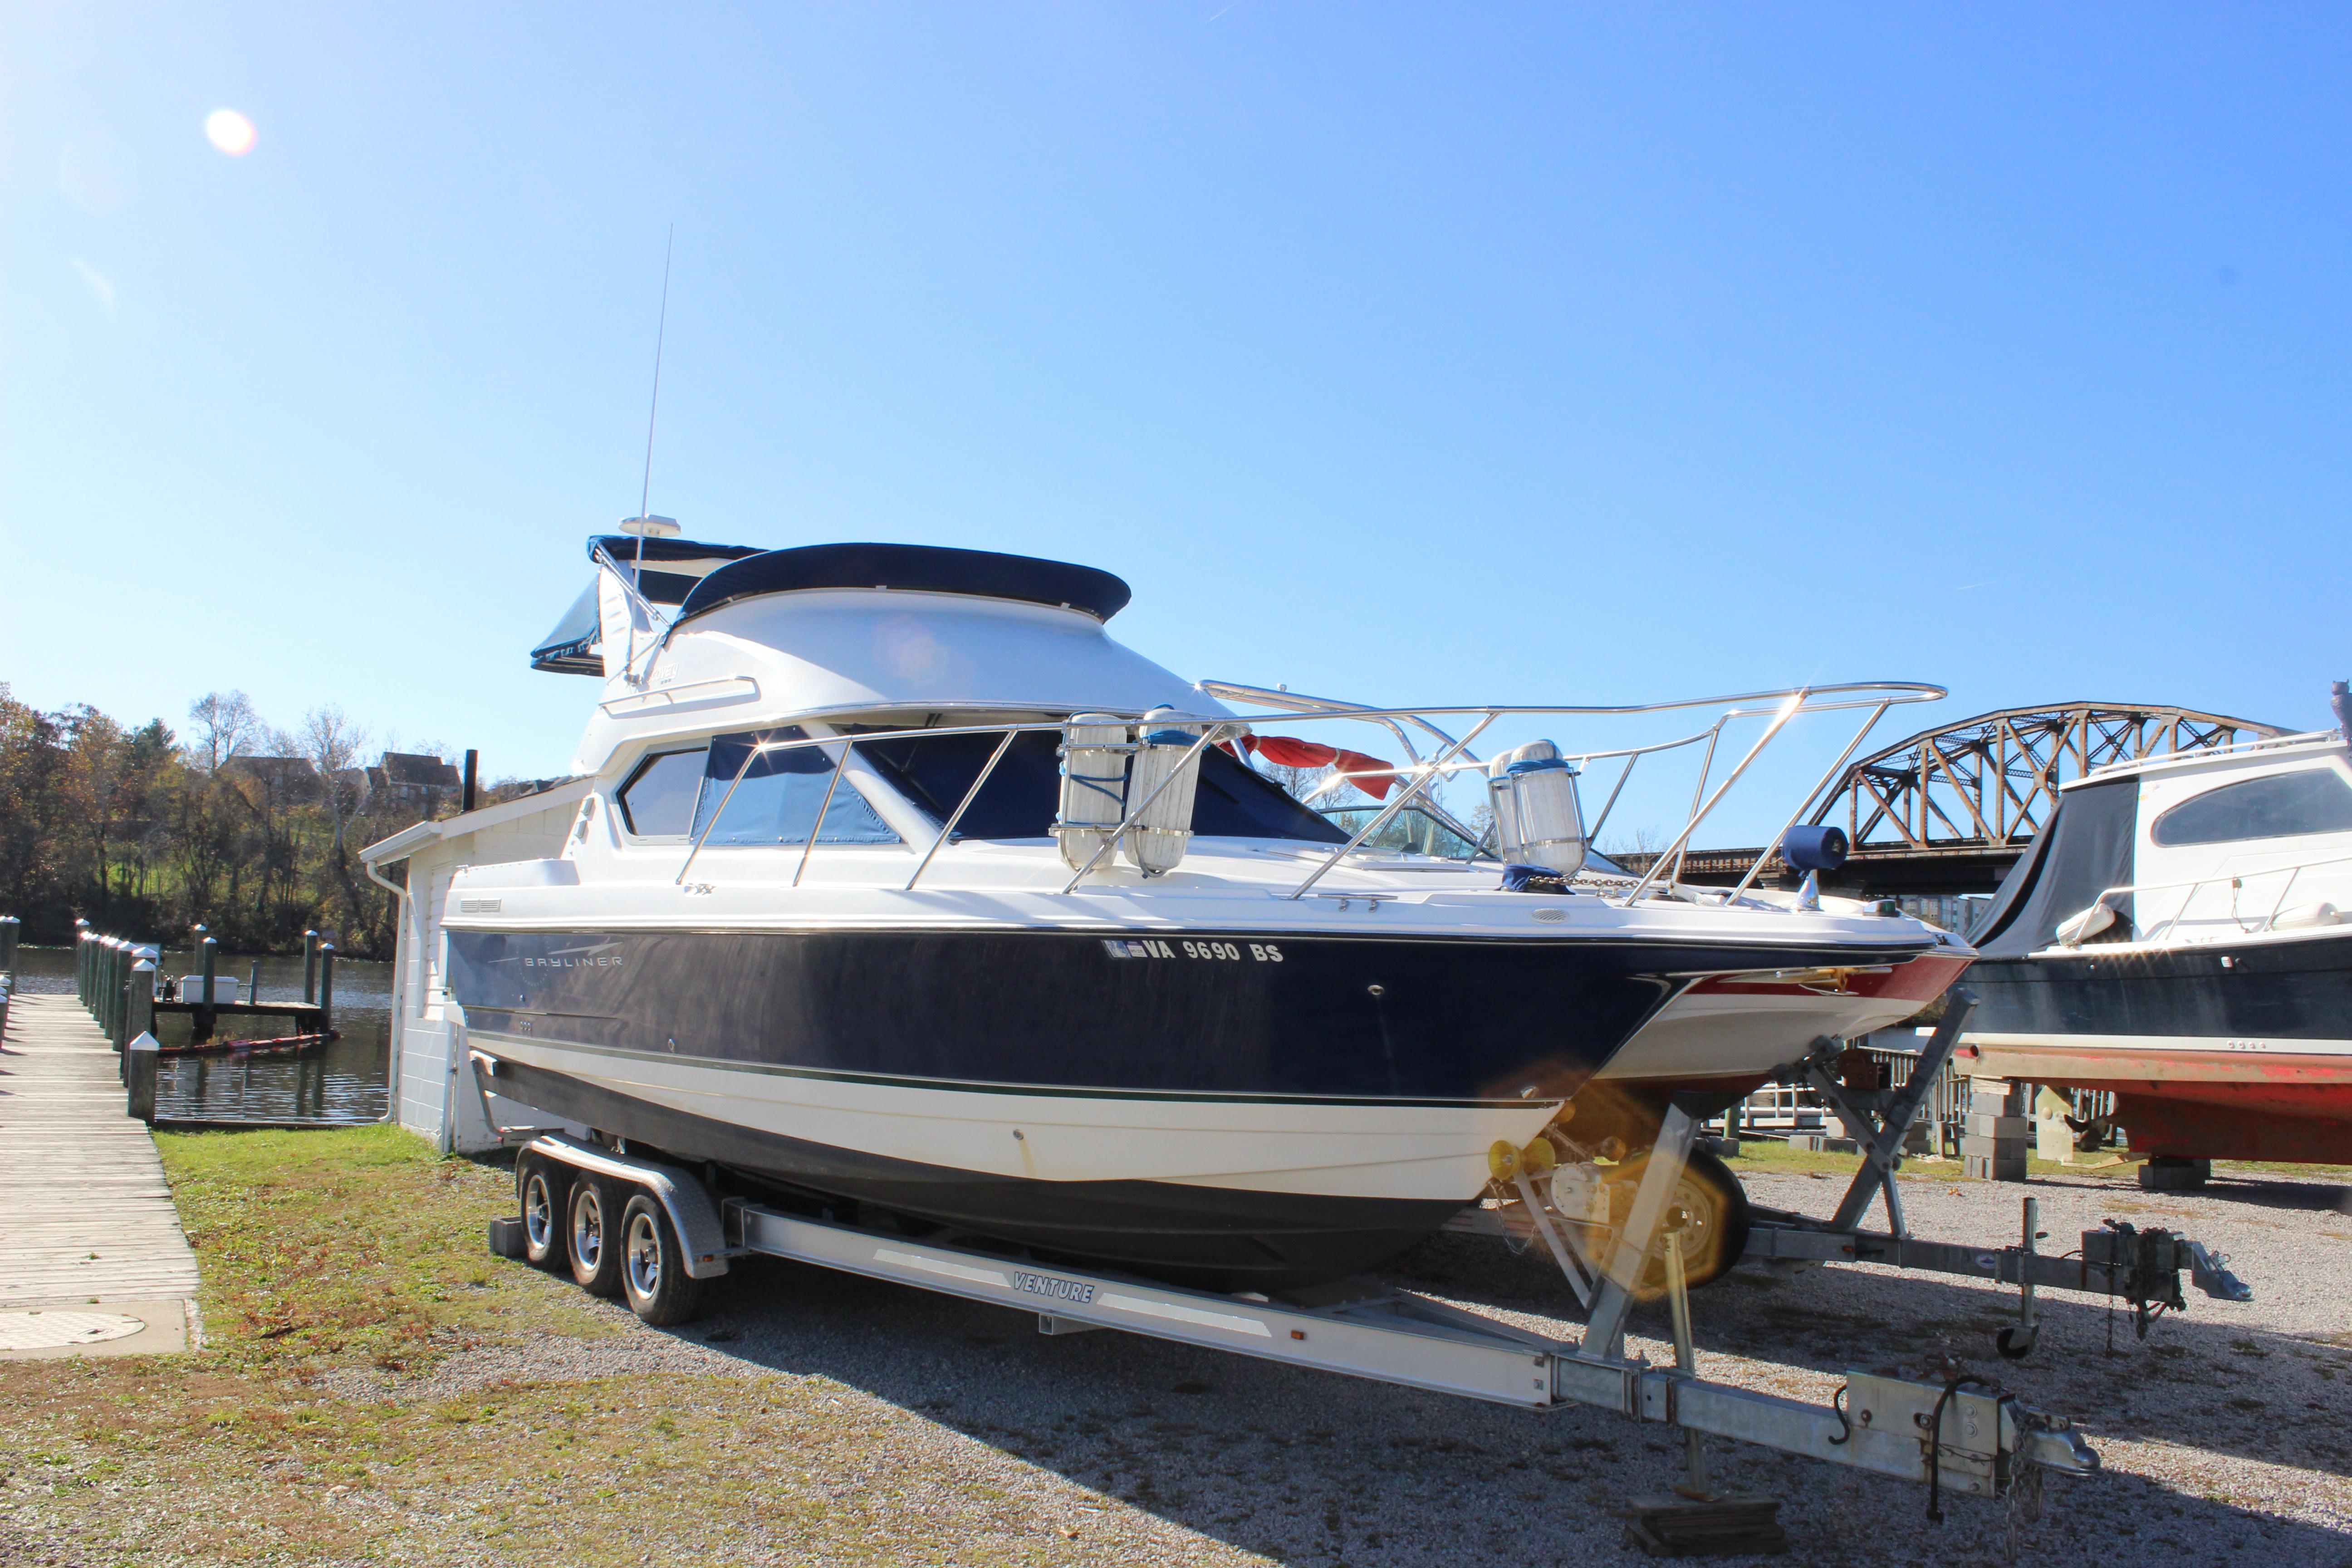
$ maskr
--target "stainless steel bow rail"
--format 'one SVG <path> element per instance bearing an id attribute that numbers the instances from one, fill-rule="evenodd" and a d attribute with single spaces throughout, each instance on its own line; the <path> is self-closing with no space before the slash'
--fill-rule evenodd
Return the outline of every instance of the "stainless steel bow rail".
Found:
<path id="1" fill-rule="evenodd" d="M 1411 1293 L 1345 1282 L 1275 1299 L 1217 1294 L 1038 1260 L 1024 1254 L 914 1238 L 814 1201 L 806 1214 L 716 1192 L 684 1168 L 547 1133 L 530 1142 L 525 1154 L 646 1195 L 668 1223 L 650 1226 L 651 1206 L 632 1205 L 624 1266 L 631 1304 L 645 1313 L 662 1269 L 707 1280 L 747 1255 L 785 1258 L 1034 1313 L 1043 1334 L 1118 1330 L 1299 1366 L 1539 1411 L 1574 1405 L 1597 1406 L 1698 1435 L 1732 1439 L 1979 1496 L 2000 1496 L 2034 1471 L 2094 1474 L 2099 1460 L 2069 1424 L 1998 1392 L 1854 1372 L 1832 1405 L 1812 1404 L 1699 1378 L 1683 1331 L 1675 1365 L 1654 1365 L 1622 1352 L 1623 1300 L 1605 1299 L 1581 1340 L 1554 1338 Z M 526 1220 L 493 1222 L 492 1250 L 523 1257 Z M 495 1078 L 496 1063 L 477 1052 L 482 1068 Z"/>
<path id="2" fill-rule="evenodd" d="M 1601 814 L 1585 836 L 1596 839 L 1636 764 L 1645 757 L 1706 742 L 1688 816 L 1681 830 L 1621 900 L 1629 905 L 1650 889 L 1661 868 L 1675 868 L 1664 880 L 1671 888 L 1694 835 L 1754 762 L 1790 722 L 1800 715 L 1867 709 L 1869 713 L 1840 757 L 1790 815 L 1780 832 L 1799 820 L 1891 706 L 1938 700 L 1948 694 L 1943 688 L 1917 682 L 1883 681 L 1825 684 L 1777 690 L 1640 704 L 1381 708 L 1225 681 L 1206 680 L 1199 689 L 1221 700 L 1251 703 L 1265 710 L 1244 715 L 1254 721 L 1278 715 L 1291 722 L 1342 719 L 1378 725 L 1389 731 L 1407 753 L 1411 763 L 1390 773 L 1403 784 L 1383 809 L 1291 896 L 1295 898 L 1417 797 L 1428 800 L 1433 784 L 1449 773 L 1484 767 L 1467 745 L 1504 715 L 1610 720 L 1706 709 L 1720 710 L 1712 724 L 1692 735 L 1626 749 L 1565 751 L 1563 757 L 1580 765 L 1622 757 L 1624 762 Z M 1760 717 L 1769 721 L 1763 732 L 1713 793 L 1708 793 L 1716 751 L 1727 728 L 1735 721 Z M 1715 895 L 1727 901 L 1744 892 L 1773 852 L 1778 833 L 1730 893 Z M 1433 721 L 1475 717 L 1475 726 L 1458 742 Z M 1411 735 L 1414 730 L 1447 750 L 1433 761 L 1423 760 Z"/>
<path id="3" fill-rule="evenodd" d="M 1198 688 L 1211 697 L 1255 704 L 1257 710 L 1216 715 L 1108 712 L 1119 721 L 1137 722 L 1162 714 L 1174 729 L 1199 731 L 1173 770 L 1140 799 L 1128 804 L 1117 826 L 1104 825 L 1102 845 L 1061 889 L 1069 894 L 1106 863 L 1158 798 L 1212 745 L 1231 745 L 1270 719 L 1291 724 L 1340 721 L 1375 724 L 1395 737 L 1411 760 L 1379 774 L 1397 784 L 1380 809 L 1344 843 L 1332 848 L 1286 898 L 1298 900 L 1411 805 L 1431 811 L 1468 840 L 1475 836 L 1449 816 L 1436 798 L 1436 787 L 1454 774 L 1486 770 L 1470 744 L 1505 716 L 1610 720 L 1711 708 L 1719 711 L 1707 728 L 1675 739 L 1632 747 L 1564 752 L 1564 758 L 1580 766 L 1622 758 L 1624 762 L 1601 812 L 1584 835 L 1595 840 L 1640 760 L 1706 742 L 1688 818 L 1665 851 L 1625 890 L 1606 890 L 1622 903 L 1668 895 L 1692 837 L 1781 731 L 1799 716 L 1867 710 L 1864 721 L 1835 763 L 1789 815 L 1781 831 L 1797 821 L 1892 705 L 1938 700 L 1946 689 L 1920 683 L 1888 681 L 1833 684 L 1658 703 L 1606 706 L 1509 705 L 1380 709 L 1220 681 L 1204 681 Z M 1018 734 L 1067 734 L 1074 719 L 887 729 L 833 728 L 827 721 L 854 716 L 855 710 L 828 710 L 774 721 L 772 729 L 814 724 L 829 732 L 752 742 L 709 818 L 698 827 L 673 882 L 683 886 L 756 759 L 775 752 L 814 748 L 833 763 L 824 802 L 828 807 L 850 759 L 859 747 L 896 740 L 982 735 L 1002 739 L 927 847 L 904 889 L 915 887 L 989 782 Z M 1730 723 L 1757 717 L 1768 721 L 1763 731 L 1719 784 L 1710 773 L 1717 744 Z M 1742 894 L 1774 851 L 1768 846 L 1733 890 L 1706 889 L 1706 896 L 1727 903 Z M 793 880 L 797 885 L 822 830 L 822 816 L 809 829 Z M 1438 726 L 1439 719 L 1473 721 L 1458 740 Z M 1439 749 L 1426 760 L 1411 737 L 1417 731 Z M 1336 772 L 1325 788 L 1357 775 Z"/>

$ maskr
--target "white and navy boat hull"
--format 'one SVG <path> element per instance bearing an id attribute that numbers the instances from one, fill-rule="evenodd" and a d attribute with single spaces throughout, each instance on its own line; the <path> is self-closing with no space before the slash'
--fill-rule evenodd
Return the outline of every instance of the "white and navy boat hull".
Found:
<path id="1" fill-rule="evenodd" d="M 1419 939 L 1234 932 L 1127 937 L 1060 931 L 547 931 L 451 930 L 448 973 L 477 1055 L 493 1059 L 497 1092 L 600 1131 L 727 1165 L 741 1174 L 1068 1255 L 1235 1289 L 1298 1284 L 1369 1267 L 1433 1229 L 1485 1187 L 1492 1145 L 1521 1146 L 1696 974 L 1761 962 L 1738 947 L 1552 940 Z"/>

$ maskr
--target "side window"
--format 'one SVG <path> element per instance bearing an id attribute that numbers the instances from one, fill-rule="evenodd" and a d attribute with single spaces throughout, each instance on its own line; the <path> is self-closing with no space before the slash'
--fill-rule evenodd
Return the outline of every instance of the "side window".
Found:
<path id="1" fill-rule="evenodd" d="M 1018 735 L 958 825 L 959 837 L 989 840 L 1048 837 L 1056 814 L 1059 785 L 1058 737 L 1050 731 L 1032 731 Z M 943 823 L 954 813 L 1003 738 L 1001 734 L 906 736 L 885 742 L 859 742 L 858 752 L 901 795 L 936 823 Z"/>
<path id="2" fill-rule="evenodd" d="M 899 839 L 848 779 L 834 784 L 835 761 L 821 746 L 779 744 L 807 738 L 798 726 L 716 737 L 709 749 L 699 805 L 693 814 L 691 829 L 709 846 L 806 844 L 813 826 L 819 844 L 898 844 Z M 815 823 L 821 805 L 825 810 L 822 825 Z"/>
<path id="3" fill-rule="evenodd" d="M 684 836 L 689 831 L 704 772 L 705 752 L 699 749 L 689 752 L 670 752 L 651 756 L 641 762 L 618 794 L 624 822 L 630 833 L 641 836 Z"/>
<path id="4" fill-rule="evenodd" d="M 2168 847 L 2352 830 L 2352 787 L 2333 768 L 2319 768 L 2263 777 L 2210 790 L 2161 814 L 2151 826 L 2155 844 Z"/>

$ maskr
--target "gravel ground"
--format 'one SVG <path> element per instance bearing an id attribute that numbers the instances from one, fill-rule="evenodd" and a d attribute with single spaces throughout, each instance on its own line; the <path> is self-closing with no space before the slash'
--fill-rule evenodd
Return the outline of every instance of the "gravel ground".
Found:
<path id="1" fill-rule="evenodd" d="M 559 1381 L 643 1373 L 819 1379 L 871 1426 L 875 1464 L 915 1490 L 1001 1489 L 1107 1563 L 1278 1562 L 1299 1566 L 1632 1563 L 1613 1508 L 1680 1479 L 1678 1435 L 1592 1410 L 1523 1413 L 1109 1332 L 1041 1337 L 1029 1315 L 791 1264 L 756 1259 L 732 1276 L 713 1312 L 683 1332 L 652 1331 L 625 1320 L 619 1335 L 465 1352 L 418 1380 L 339 1373 L 338 1394 L 395 1402 L 441 1398 L 504 1381 Z M 2097 1479 L 2052 1481 L 2038 1521 L 2015 1503 L 1948 1499 L 1945 1524 L 1927 1522 L 1925 1489 L 1726 1444 L 1713 1448 L 1717 1479 L 1781 1498 L 1795 1563 L 2270 1563 L 2352 1567 L 2352 1223 L 2344 1187 L 2315 1180 L 2218 1181 L 2207 1194 L 2151 1194 L 2095 1176 L 2040 1178 L 2025 1188 L 1918 1174 L 1903 1184 L 1917 1234 L 2003 1243 L 2017 1233 L 2021 1195 L 2038 1194 L 2053 1251 L 2108 1215 L 2175 1227 L 2227 1253 L 2258 1299 L 2241 1305 L 2201 1297 L 2137 1341 L 2128 1319 L 2080 1298 L 2046 1296 L 2042 1347 L 2022 1364 L 1992 1354 L 1989 1332 L 2014 1314 L 2014 1292 L 1945 1278 L 1848 1267 L 1777 1281 L 1734 1275 L 1695 1298 L 1703 1375 L 1826 1401 L 1844 1368 L 1908 1367 L 1942 1354 L 2084 1426 L 2106 1464 Z M 1487 1238 L 1444 1237 L 1420 1247 L 1396 1268 L 1397 1283 L 1568 1332 L 1557 1274 Z M 1826 1215 L 1844 1181 L 1766 1172 L 1748 1178 L 1758 1203 Z M 1633 1348 L 1668 1360 L 1661 1308 L 1637 1317 Z M 693 1374 L 670 1384 L 691 1402 Z"/>

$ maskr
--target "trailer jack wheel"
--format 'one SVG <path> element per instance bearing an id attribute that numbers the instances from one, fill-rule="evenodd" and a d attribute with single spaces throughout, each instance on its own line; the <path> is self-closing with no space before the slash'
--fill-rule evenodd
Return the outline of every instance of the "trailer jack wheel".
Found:
<path id="1" fill-rule="evenodd" d="M 698 1314 L 702 1302 L 703 1282 L 689 1276 L 675 1229 L 658 1203 L 648 1194 L 632 1195 L 624 1212 L 620 1230 L 620 1268 L 623 1289 L 629 1306 L 647 1324 L 662 1328 L 688 1321 Z"/>
<path id="2" fill-rule="evenodd" d="M 1674 1189 L 1662 1230 L 1674 1230 L 1681 1238 L 1687 1289 L 1697 1289 L 1719 1278 L 1741 1259 L 1750 1227 L 1750 1206 L 1738 1177 L 1715 1154 L 1693 1150 Z M 1622 1225 L 1651 1157 L 1646 1152 L 1624 1163 L 1612 1183 L 1614 1219 Z M 1665 1292 L 1665 1263 L 1661 1249 L 1646 1260 L 1638 1294 L 1643 1300 L 1655 1300 Z"/>

